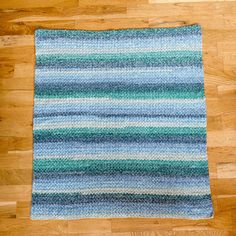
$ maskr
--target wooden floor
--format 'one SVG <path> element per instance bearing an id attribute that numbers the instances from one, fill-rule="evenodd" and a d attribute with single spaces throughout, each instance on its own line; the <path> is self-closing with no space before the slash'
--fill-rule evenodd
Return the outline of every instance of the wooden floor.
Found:
<path id="1" fill-rule="evenodd" d="M 193 0 L 192 4 L 184 0 L 177 2 L 173 0 L 33 0 L 0 0 L 0 7 L 0 149 L 0 236 L 6 236 L 25 235 L 30 236 L 66 235 L 93 236 L 143 236 L 172 235 L 179 236 L 183 235 L 192 236 L 201 235 L 205 236 L 212 235 L 217 236 L 236 235 L 236 1 L 215 1 Z M 205 80 L 205 88 L 207 100 L 207 136 L 211 189 L 214 203 L 215 215 L 213 219 L 196 221 L 175 219 L 99 219 L 68 221 L 31 221 L 29 218 L 31 199 L 32 167 L 32 124 L 34 72 L 35 55 L 34 50 L 34 29 L 39 28 L 91 29 L 96 30 L 130 28 L 179 26 L 200 23 L 203 28 L 203 41 Z"/>

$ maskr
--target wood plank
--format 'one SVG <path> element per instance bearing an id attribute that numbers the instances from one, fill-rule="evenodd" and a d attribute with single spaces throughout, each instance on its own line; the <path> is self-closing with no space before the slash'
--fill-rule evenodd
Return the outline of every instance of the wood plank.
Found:
<path id="1" fill-rule="evenodd" d="M 0 1 L 0 9 L 23 9 L 33 8 L 52 7 L 77 7 L 78 3 L 78 1 L 76 0 L 33 0 L 35 1 L 23 0 L 20 1 L 16 0 L 9 0 L 7 1 Z"/>
<path id="2" fill-rule="evenodd" d="M 0 164 L 0 236 L 7 236 L 49 236 L 53 235 L 74 236 L 171 236 L 196 236 L 200 235 L 209 236 L 232 236 L 236 234 L 236 105 L 236 0 L 113 0 L 37 0 L 33 1 L 25 0 L 9 0 L 0 2 Z M 206 220 L 160 219 L 90 219 L 67 221 L 30 221 L 33 144 L 32 136 L 35 55 L 34 40 L 34 31 L 39 28 L 56 29 L 74 29 L 97 30 L 135 28 L 148 28 L 182 26 L 196 23 L 201 24 L 203 31 L 203 57 L 205 77 L 205 90 L 207 105 L 207 150 L 209 165 L 211 189 L 215 213 L 214 218 Z"/>

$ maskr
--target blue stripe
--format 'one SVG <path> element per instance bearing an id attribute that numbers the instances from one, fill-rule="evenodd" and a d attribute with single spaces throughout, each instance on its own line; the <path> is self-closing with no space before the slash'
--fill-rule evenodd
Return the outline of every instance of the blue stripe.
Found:
<path id="1" fill-rule="evenodd" d="M 153 143 L 144 143 L 146 144 L 138 143 L 119 143 L 115 144 L 109 143 L 88 143 L 90 144 L 75 142 L 63 142 L 59 143 L 34 143 L 34 156 L 41 156 L 50 154 L 51 155 L 62 154 L 60 155 L 81 154 L 90 154 L 111 153 L 127 152 L 132 153 L 136 152 L 140 153 L 140 149 L 148 153 L 184 153 L 189 153 L 204 154 L 206 151 L 206 145 L 201 143 L 195 144 L 187 144 L 189 145 L 184 144 L 164 143 L 159 143 L 158 145 Z"/>
<path id="2" fill-rule="evenodd" d="M 50 117 L 35 117 L 34 120 L 34 126 L 40 127 L 38 126 L 43 125 L 52 124 L 57 124 L 63 122 L 68 123 L 68 124 L 72 122 L 78 123 L 78 127 L 80 124 L 80 122 L 97 122 L 98 124 L 105 123 L 103 124 L 108 124 L 111 122 L 117 122 L 118 124 L 121 122 L 143 122 L 145 127 L 146 122 L 147 123 L 154 122 L 179 124 L 180 123 L 188 125 L 194 124 L 203 125 L 205 126 L 206 122 L 206 118 L 204 117 L 184 117 L 180 118 L 176 117 L 157 117 L 159 118 L 146 117 L 145 119 L 142 117 L 116 117 L 118 116 L 110 117 L 106 117 L 102 119 L 96 116 L 54 116 Z"/>
<path id="3" fill-rule="evenodd" d="M 132 216 L 141 217 L 155 217 L 161 216 L 164 214 L 170 217 L 178 218 L 185 217 L 199 218 L 212 217 L 212 206 L 211 201 L 207 200 L 199 204 L 193 204 L 189 205 L 184 203 L 164 205 L 163 204 L 139 203 L 101 203 L 97 202 L 88 204 L 78 204 L 65 206 L 59 205 L 33 205 L 31 213 L 32 217 L 49 215 L 50 216 L 76 216 L 76 218 L 84 218 L 88 217 L 92 218 L 111 217 L 134 217 Z"/>
<path id="4" fill-rule="evenodd" d="M 157 37 L 154 42 L 153 38 L 139 39 L 135 39 L 135 44 L 129 40 L 125 39 L 117 41 L 117 39 L 105 39 L 101 41 L 97 41 L 96 39 L 83 40 L 79 39 L 67 38 L 60 38 L 56 40 L 50 39 L 46 39 L 38 40 L 37 49 L 37 53 L 42 49 L 46 49 L 44 48 L 50 49 L 50 48 L 54 49 L 58 49 L 58 52 L 60 52 L 60 49 L 80 49 L 83 51 L 89 51 L 93 52 L 97 49 L 106 50 L 116 50 L 128 48 L 128 49 L 132 48 L 137 49 L 143 48 L 147 49 L 154 48 L 160 48 L 168 50 L 170 49 L 175 50 L 177 45 L 180 47 L 186 45 L 192 48 L 199 48 L 200 50 L 201 44 L 201 40 L 199 40 L 199 35 L 193 35 L 181 36 L 169 37 L 168 36 L 160 38 Z"/>
<path id="5" fill-rule="evenodd" d="M 81 176 L 73 175 L 73 173 L 68 175 L 62 173 L 56 176 L 49 176 L 43 173 L 35 173 L 34 180 L 34 185 L 33 187 L 34 191 L 39 190 L 73 190 L 92 189 L 115 188 L 126 188 L 149 189 L 161 189 L 165 188 L 168 189 L 170 185 L 173 188 L 179 188 L 183 189 L 194 188 L 194 189 L 199 188 L 199 190 L 202 188 L 209 188 L 209 181 L 208 177 L 200 177 L 196 178 L 192 177 L 185 178 L 181 177 L 177 178 L 173 177 L 147 176 L 142 176 L 141 181 L 139 176 L 125 175 L 97 176 L 89 176 L 85 175 Z"/>
<path id="6" fill-rule="evenodd" d="M 138 104 L 131 104 L 131 105 L 123 103 L 124 104 L 102 104 L 96 103 L 88 104 L 90 103 L 84 104 L 77 103 L 73 104 L 68 103 L 66 104 L 57 104 L 55 107 L 55 104 L 45 104 L 41 105 L 36 103 L 34 109 L 35 115 L 41 114 L 43 109 L 44 114 L 47 113 L 55 113 L 55 112 L 59 113 L 78 112 L 88 114 L 92 111 L 94 115 L 108 115 L 106 114 L 115 115 L 123 115 L 125 114 L 129 116 L 136 115 L 134 114 L 141 116 L 145 115 L 156 116 L 160 114 L 167 115 L 185 115 L 191 117 L 192 114 L 197 115 L 205 115 L 205 107 L 204 100 L 201 102 L 194 104 L 188 104 L 184 103 L 176 104 L 170 103 L 144 104 L 146 105 Z"/>
<path id="7" fill-rule="evenodd" d="M 47 83 L 62 82 L 72 83 L 75 82 L 87 83 L 102 82 L 118 82 L 117 81 L 133 82 L 141 84 L 146 83 L 151 83 L 155 84 L 162 83 L 174 83 L 178 81 L 180 83 L 203 83 L 203 72 L 202 68 L 198 67 L 185 67 L 172 67 L 154 68 L 149 72 L 145 71 L 143 72 L 144 69 L 148 70 L 148 68 L 142 68 L 142 71 L 138 68 L 134 71 L 126 71 L 124 72 L 120 70 L 97 70 L 93 68 L 89 70 L 76 70 L 75 74 L 71 73 L 71 69 L 56 70 L 52 68 L 42 69 L 36 68 L 36 84 L 47 82 Z M 49 75 L 45 75 L 46 71 Z"/>
<path id="8" fill-rule="evenodd" d="M 122 118 L 139 118 L 141 117 L 146 119 L 147 118 L 191 118 L 205 118 L 205 113 L 204 115 L 200 115 L 192 114 L 191 116 L 189 115 L 184 114 L 182 115 L 167 115 L 163 114 L 153 115 L 144 114 L 146 115 L 134 114 L 131 115 L 127 114 L 101 114 L 89 112 L 87 113 L 77 112 L 71 111 L 73 112 L 66 112 L 68 113 L 62 112 L 46 113 L 42 112 L 38 114 L 34 114 L 34 117 L 43 117 L 48 118 L 46 117 L 63 116 L 93 116 L 103 118 L 117 117 Z"/>

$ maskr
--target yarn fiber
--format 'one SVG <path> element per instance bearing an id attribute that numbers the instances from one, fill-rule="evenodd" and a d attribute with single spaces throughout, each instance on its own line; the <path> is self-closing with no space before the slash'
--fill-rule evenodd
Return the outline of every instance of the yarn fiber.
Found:
<path id="1" fill-rule="evenodd" d="M 186 218 L 196 219 L 212 217 L 213 211 L 209 183 L 208 164 L 206 152 L 206 112 L 204 90 L 204 77 L 202 59 L 202 37 L 200 25 L 173 28 L 111 30 L 101 31 L 69 30 L 36 30 L 35 36 L 36 54 L 34 111 L 33 131 L 34 135 L 34 168 L 31 219 L 70 219 L 104 217 L 141 217 Z"/>

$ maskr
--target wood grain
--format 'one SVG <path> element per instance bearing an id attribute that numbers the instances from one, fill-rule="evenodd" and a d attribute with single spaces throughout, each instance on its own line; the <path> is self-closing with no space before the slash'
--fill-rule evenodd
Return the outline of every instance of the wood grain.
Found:
<path id="1" fill-rule="evenodd" d="M 192 236 L 200 235 L 207 236 L 226 236 L 236 235 L 236 1 L 179 0 L 113 0 L 21 0 L 5 0 L 0 2 L 0 219 L 0 236 L 38 235 L 119 236 L 155 236 L 159 235 Z M 207 136 L 210 179 L 215 212 L 214 219 L 196 221 L 176 219 L 95 219 L 64 221 L 33 221 L 29 219 L 31 199 L 32 167 L 32 128 L 34 81 L 34 65 L 35 61 L 34 46 L 34 30 L 38 28 L 59 29 L 81 29 L 96 30 L 151 27 L 163 27 L 188 25 L 198 23 L 203 26 L 203 56 L 205 75 L 205 86 L 207 105 Z"/>

